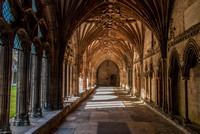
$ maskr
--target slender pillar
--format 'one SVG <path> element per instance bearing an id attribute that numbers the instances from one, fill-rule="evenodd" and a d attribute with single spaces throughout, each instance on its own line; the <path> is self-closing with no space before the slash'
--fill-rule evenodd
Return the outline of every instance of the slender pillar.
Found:
<path id="1" fill-rule="evenodd" d="M 168 97 L 169 101 L 169 106 L 168 110 L 169 109 L 168 111 L 171 115 L 173 111 L 172 110 L 172 101 L 173 103 L 172 97 L 173 93 L 172 95 L 172 81 L 170 77 L 168 80 L 168 85 L 169 95 L 169 99 Z"/>
<path id="2" fill-rule="evenodd" d="M 67 100 L 68 93 L 67 89 L 67 85 L 68 77 L 67 79 L 68 75 L 67 73 L 68 69 L 67 63 L 66 61 L 65 68 L 65 86 L 64 84 L 65 88 L 64 90 L 65 90 L 64 98 Z"/>
<path id="3" fill-rule="evenodd" d="M 73 69 L 71 65 L 70 66 L 70 96 L 73 96 Z"/>
<path id="4" fill-rule="evenodd" d="M 0 81 L 0 133 L 11 133 L 9 120 L 10 106 L 10 100 L 11 80 L 11 75 L 12 55 L 12 46 L 8 45 L 4 46 L 5 47 L 0 46 Z"/>
<path id="5" fill-rule="evenodd" d="M 190 122 L 188 116 L 188 83 L 189 77 L 184 77 L 185 91 L 185 118 L 184 122 L 185 124 Z"/>
<path id="6" fill-rule="evenodd" d="M 85 68 L 83 75 L 83 90 L 86 90 L 87 88 L 87 76 L 86 72 L 87 72 Z"/>
<path id="7" fill-rule="evenodd" d="M 68 63 L 67 66 L 67 99 L 69 97 L 70 91 L 70 84 L 69 86 L 70 82 L 70 68 Z"/>
<path id="8" fill-rule="evenodd" d="M 132 91 L 133 85 L 133 76 L 132 67 L 130 70 L 130 92 L 132 96 L 133 94 L 133 89 Z"/>
<path id="9" fill-rule="evenodd" d="M 28 125 L 30 124 L 29 120 L 28 111 L 28 101 L 27 96 L 28 98 L 27 90 L 29 89 L 28 85 L 28 81 L 29 75 L 28 77 L 29 67 L 29 54 L 27 54 L 21 51 L 18 51 L 18 64 L 17 81 L 17 89 L 16 106 L 16 113 L 15 118 L 13 124 L 15 126 L 19 126 Z"/>
<path id="10" fill-rule="evenodd" d="M 149 91 L 149 99 L 151 103 L 152 101 L 152 73 L 150 73 L 149 80 L 150 84 Z"/>
<path id="11" fill-rule="evenodd" d="M 62 78 L 63 76 L 62 81 L 62 93 L 63 91 L 62 95 L 63 101 L 65 98 L 65 87 L 66 83 L 65 85 L 66 79 L 66 75 L 64 74 L 66 74 L 65 61 L 63 63 L 63 71 L 62 76 L 63 74 Z"/>
<path id="12" fill-rule="evenodd" d="M 46 96 L 44 109 L 47 110 L 51 110 L 50 103 L 50 59 L 46 59 L 46 70 L 47 68 L 46 73 Z"/>
<path id="13" fill-rule="evenodd" d="M 37 118 L 38 117 L 42 117 L 42 111 L 40 102 L 41 94 L 41 85 L 40 87 L 41 79 L 41 58 L 38 56 L 32 55 L 32 68 L 31 75 L 32 73 L 31 82 L 31 111 L 30 116 L 33 117 Z"/>
<path id="14" fill-rule="evenodd" d="M 49 79 L 50 81 L 49 75 L 50 77 L 49 72 L 50 74 L 49 69 L 50 65 L 49 67 L 49 61 L 45 58 L 43 58 L 42 61 L 42 71 L 41 82 L 42 98 L 42 107 L 46 110 L 50 110 L 50 105 L 49 94 L 50 96 L 49 91 Z"/>
<path id="15" fill-rule="evenodd" d="M 162 61 L 162 71 L 163 69 L 162 74 L 162 83 L 163 87 L 162 85 L 163 89 L 163 103 L 162 108 L 163 112 L 167 112 L 166 113 L 168 112 L 167 107 L 168 109 L 167 104 L 167 63 L 166 58 L 163 58 Z"/>

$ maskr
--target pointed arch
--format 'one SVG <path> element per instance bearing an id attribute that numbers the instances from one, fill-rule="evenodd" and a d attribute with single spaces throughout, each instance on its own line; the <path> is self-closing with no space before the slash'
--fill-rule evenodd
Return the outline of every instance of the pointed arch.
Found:
<path id="1" fill-rule="evenodd" d="M 171 76 L 172 72 L 173 66 L 175 63 L 176 61 L 181 72 L 180 58 L 179 57 L 178 51 L 174 48 L 171 53 L 169 61 L 169 68 L 168 72 L 169 78 Z"/>
<path id="2" fill-rule="evenodd" d="M 184 59 L 183 58 L 184 62 L 183 71 L 182 75 L 185 77 L 189 77 L 189 71 L 191 67 L 191 63 L 193 58 L 196 58 L 197 62 L 199 62 L 200 64 L 200 48 L 194 39 L 190 39 L 187 45 L 186 46 L 183 57 Z"/>
<path id="3" fill-rule="evenodd" d="M 11 28 L 9 24 L 5 21 L 5 19 L 0 17 L 0 45 L 4 45 L 2 46 L 12 44 L 11 41 L 12 43 L 12 37 L 13 33 Z"/>

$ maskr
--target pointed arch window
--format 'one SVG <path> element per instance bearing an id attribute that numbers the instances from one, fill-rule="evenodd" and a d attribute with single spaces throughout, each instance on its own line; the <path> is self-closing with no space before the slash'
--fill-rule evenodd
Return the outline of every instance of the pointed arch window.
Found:
<path id="1" fill-rule="evenodd" d="M 34 12 L 38 12 L 37 11 L 35 0 L 32 0 L 32 8 Z"/>
<path id="2" fill-rule="evenodd" d="M 15 36 L 14 45 L 14 49 L 20 50 L 24 50 L 22 48 L 22 41 L 20 40 L 18 35 Z"/>
<path id="3" fill-rule="evenodd" d="M 3 42 L 1 38 L 0 39 L 0 45 L 3 45 Z"/>
<path id="4" fill-rule="evenodd" d="M 10 23 L 14 22 L 14 20 L 15 20 L 13 15 L 11 11 L 10 4 L 8 1 L 9 0 L 5 0 L 4 4 L 3 5 L 3 15 L 4 19 L 8 22 L 6 23 L 12 24 Z"/>
<path id="5" fill-rule="evenodd" d="M 35 46 L 34 46 L 32 42 L 31 49 L 31 54 L 37 55 L 36 54 Z"/>
<path id="6" fill-rule="evenodd" d="M 40 25 L 38 25 L 38 37 L 41 38 L 42 38 L 42 33 L 41 32 Z"/>
<path id="7" fill-rule="evenodd" d="M 46 52 L 47 51 L 43 50 L 43 58 L 46 58 Z"/>

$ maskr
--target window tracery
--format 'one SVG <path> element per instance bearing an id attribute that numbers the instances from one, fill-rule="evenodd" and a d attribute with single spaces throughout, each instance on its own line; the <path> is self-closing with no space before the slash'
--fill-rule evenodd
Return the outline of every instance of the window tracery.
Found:
<path id="1" fill-rule="evenodd" d="M 18 35 L 15 36 L 14 45 L 14 49 L 23 50 L 21 45 L 22 43 L 22 41 L 20 40 Z"/>
<path id="2" fill-rule="evenodd" d="M 35 47 L 32 42 L 31 49 L 31 54 L 34 54 L 35 56 L 36 52 Z"/>
<path id="3" fill-rule="evenodd" d="M 10 3 L 7 1 L 9 0 L 5 0 L 4 4 L 3 5 L 3 15 L 4 19 L 8 22 L 6 23 L 12 24 L 10 23 L 14 22 L 15 19 L 11 11 Z"/>

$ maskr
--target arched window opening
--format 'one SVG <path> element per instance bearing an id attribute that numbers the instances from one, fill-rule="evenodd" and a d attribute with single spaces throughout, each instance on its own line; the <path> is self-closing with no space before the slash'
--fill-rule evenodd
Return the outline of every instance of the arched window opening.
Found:
<path id="1" fill-rule="evenodd" d="M 17 85 L 21 83 L 20 79 L 21 78 L 20 75 L 22 74 L 20 74 L 23 69 L 22 65 L 21 67 L 19 62 L 21 62 L 24 60 L 20 57 L 23 57 L 22 46 L 22 42 L 19 38 L 19 36 L 17 33 L 14 40 L 14 44 L 12 58 L 12 71 L 11 88 L 11 93 L 10 110 L 10 117 L 13 117 L 15 115 L 16 111 L 17 96 L 17 92 L 18 88 L 19 88 L 21 87 L 17 87 L 19 86 Z M 18 68 L 20 67 L 20 69 Z M 22 70 L 20 71 L 18 70 Z M 19 76 L 20 78 L 18 78 Z M 20 99 L 19 97 L 18 99 Z"/>
<path id="2" fill-rule="evenodd" d="M 3 5 L 3 16 L 4 18 L 7 22 L 8 23 L 10 24 L 15 21 L 15 19 L 13 15 L 11 10 L 10 3 L 9 4 L 8 0 L 5 0 L 4 4 Z"/>
<path id="3" fill-rule="evenodd" d="M 41 38 L 42 38 L 42 33 L 41 32 L 40 25 L 38 25 L 38 37 Z"/>
<path id="4" fill-rule="evenodd" d="M 3 42 L 1 38 L 0 41 L 0 45 L 3 45 Z"/>
<path id="5" fill-rule="evenodd" d="M 34 12 L 37 12 L 37 9 L 35 0 L 32 0 L 32 8 Z"/>
<path id="6" fill-rule="evenodd" d="M 198 61 L 198 55 L 199 54 L 194 51 L 197 50 L 197 51 L 198 52 L 198 49 L 193 47 L 190 47 L 187 51 L 187 58 L 184 59 L 188 59 L 185 62 L 186 69 L 185 72 L 187 78 L 188 76 L 187 85 L 189 87 L 185 88 L 187 89 L 188 105 L 187 103 L 188 115 L 188 119 L 192 122 L 196 124 L 200 125 L 200 117 L 199 112 L 193 109 L 198 109 L 200 106 L 200 98 L 199 100 L 200 92 L 200 87 L 198 81 L 200 81 L 200 63 Z"/>

